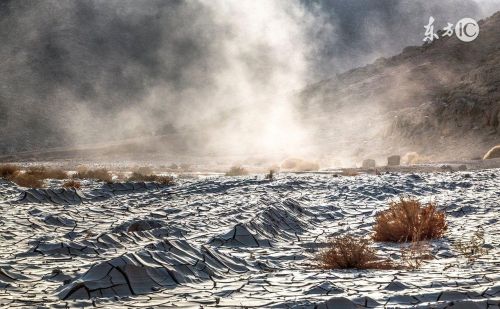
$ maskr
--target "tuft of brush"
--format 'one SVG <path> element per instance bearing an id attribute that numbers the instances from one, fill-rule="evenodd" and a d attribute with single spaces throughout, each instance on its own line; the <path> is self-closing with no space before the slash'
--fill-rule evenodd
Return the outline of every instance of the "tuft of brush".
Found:
<path id="1" fill-rule="evenodd" d="M 232 166 L 229 171 L 226 172 L 225 176 L 244 176 L 249 174 L 247 170 L 241 166 Z"/>
<path id="2" fill-rule="evenodd" d="M 128 179 L 128 181 L 136 181 L 151 182 L 155 182 L 164 185 L 173 185 L 175 184 L 175 180 L 173 176 L 164 176 L 154 175 L 152 174 L 148 175 L 142 174 L 138 172 L 133 172 L 131 176 Z"/>
<path id="3" fill-rule="evenodd" d="M 77 172 L 73 177 L 73 178 L 80 179 L 90 179 L 104 182 L 111 183 L 112 181 L 112 176 L 110 172 L 106 169 L 104 168 L 93 169 L 89 169 L 85 167 L 80 167 L 77 171 Z"/>
<path id="4" fill-rule="evenodd" d="M 80 189 L 81 187 L 81 183 L 79 181 L 73 180 L 69 180 L 63 183 L 63 188 L 69 188 Z"/>
<path id="5" fill-rule="evenodd" d="M 349 235 L 347 236 L 341 236 L 333 238 L 329 243 L 327 249 L 319 253 L 318 258 L 320 268 L 327 269 L 393 269 L 398 267 L 389 260 L 380 259 L 377 255 L 374 249 L 370 247 L 371 243 L 368 239 L 358 238 Z"/>
<path id="6" fill-rule="evenodd" d="M 436 204 L 432 202 L 423 205 L 418 199 L 410 197 L 400 197 L 399 200 L 391 202 L 388 209 L 378 213 L 376 216 L 373 239 L 376 241 L 401 242 L 405 242 L 420 241 L 441 238 L 447 229 L 446 216 L 444 212 L 438 210 Z"/>

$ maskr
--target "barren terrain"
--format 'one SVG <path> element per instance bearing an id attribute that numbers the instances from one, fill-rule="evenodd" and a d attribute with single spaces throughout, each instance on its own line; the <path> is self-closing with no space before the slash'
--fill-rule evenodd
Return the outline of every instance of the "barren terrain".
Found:
<path id="1" fill-rule="evenodd" d="M 500 301 L 500 231 L 498 221 L 500 205 L 499 169 L 455 172 L 413 173 L 388 172 L 381 175 L 335 176 L 331 174 L 280 174 L 275 181 L 264 180 L 262 176 L 229 177 L 217 176 L 177 179 L 177 186 L 165 187 L 151 183 L 124 183 L 104 184 L 85 181 L 81 190 L 61 189 L 59 181 L 51 181 L 48 189 L 25 189 L 3 180 L 0 184 L 2 220 L 0 224 L 0 304 L 5 307 L 99 307 L 104 308 L 189 306 L 306 308 L 423 307 L 498 308 Z M 434 258 L 417 270 L 320 270 L 315 256 L 330 236 L 350 233 L 359 236 L 371 236 L 375 213 L 386 208 L 389 201 L 403 194 L 436 201 L 441 209 L 446 211 L 449 228 L 444 239 L 430 242 Z M 454 249 L 454 243 L 471 237 L 480 228 L 484 230 L 486 252 L 471 262 Z M 398 244 L 375 243 L 380 254 L 395 261 L 401 258 Z"/>

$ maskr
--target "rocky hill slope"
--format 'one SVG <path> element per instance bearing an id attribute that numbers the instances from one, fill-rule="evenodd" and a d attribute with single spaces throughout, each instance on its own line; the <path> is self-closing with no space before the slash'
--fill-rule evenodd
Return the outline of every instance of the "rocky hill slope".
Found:
<path id="1" fill-rule="evenodd" d="M 302 112 L 309 116 L 309 125 L 315 125 L 317 142 L 322 142 L 329 151 L 335 151 L 358 158 L 416 151 L 436 159 L 468 159 L 481 156 L 493 145 L 500 142 L 500 26 L 500 11 L 492 16 L 479 22 L 480 33 L 477 39 L 468 43 L 460 41 L 456 36 L 444 37 L 418 47 L 406 47 L 401 54 L 391 58 L 378 60 L 373 64 L 346 72 L 331 79 L 312 85 L 302 92 Z M 326 115 L 321 117 L 313 115 Z"/>

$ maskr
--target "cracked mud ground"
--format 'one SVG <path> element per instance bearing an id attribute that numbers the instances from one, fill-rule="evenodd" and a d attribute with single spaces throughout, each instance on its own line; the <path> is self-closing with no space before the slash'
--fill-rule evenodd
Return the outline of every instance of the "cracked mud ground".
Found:
<path id="1" fill-rule="evenodd" d="M 182 179 L 173 187 L 136 183 L 105 185 L 88 182 L 83 191 L 62 190 L 56 181 L 51 183 L 52 189 L 26 191 L 8 182 L 0 181 L 0 307 L 44 308 L 87 307 L 115 308 L 132 307 L 240 307 L 313 308 L 411 307 L 500 308 L 500 224 L 500 169 L 449 173 L 364 175 L 353 177 L 334 177 L 330 175 L 300 175 L 284 174 L 271 182 L 254 177 L 232 178 Z M 426 200 L 433 199 L 446 211 L 449 228 L 445 238 L 431 243 L 435 258 L 418 270 L 328 271 L 315 268 L 314 256 L 329 236 L 346 233 L 370 236 L 375 213 L 387 207 L 389 201 L 401 194 L 410 194 Z M 484 228 L 487 252 L 470 265 L 453 249 L 452 242 L 471 236 L 479 228 Z M 400 258 L 398 244 L 377 243 L 379 252 L 396 260 Z"/>

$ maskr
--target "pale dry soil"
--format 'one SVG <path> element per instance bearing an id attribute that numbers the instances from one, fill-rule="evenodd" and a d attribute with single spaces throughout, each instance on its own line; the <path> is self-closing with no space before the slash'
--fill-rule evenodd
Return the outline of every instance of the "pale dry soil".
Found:
<path id="1" fill-rule="evenodd" d="M 179 179 L 177 186 L 167 187 L 143 183 L 106 185 L 85 181 L 82 191 L 63 190 L 56 180 L 45 190 L 28 190 L 0 180 L 0 307 L 95 307 L 106 308 L 141 307 L 213 307 L 339 308 L 412 307 L 498 308 L 500 299 L 500 184 L 500 169 L 474 171 L 421 173 L 391 173 L 350 177 L 335 177 L 330 174 L 280 174 L 275 181 L 264 180 L 262 176 L 229 177 L 217 176 L 200 179 Z M 417 270 L 320 270 L 314 257 L 330 236 L 348 233 L 367 237 L 371 234 L 376 212 L 385 209 L 390 201 L 402 194 L 408 194 L 438 203 L 440 209 L 446 211 L 449 228 L 444 238 L 430 242 L 433 258 Z M 479 227 L 484 230 L 486 252 L 470 263 L 454 249 L 453 242 L 470 238 Z M 400 261 L 400 244 L 379 243 L 375 245 L 381 256 Z"/>

